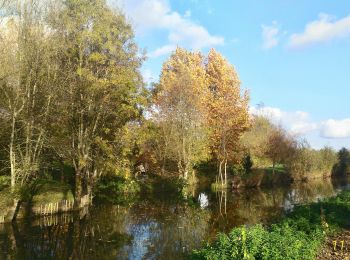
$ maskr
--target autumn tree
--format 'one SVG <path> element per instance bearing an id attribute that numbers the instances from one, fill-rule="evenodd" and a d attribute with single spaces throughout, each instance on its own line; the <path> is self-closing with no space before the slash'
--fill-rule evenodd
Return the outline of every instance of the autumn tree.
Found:
<path id="1" fill-rule="evenodd" d="M 272 164 L 273 173 L 275 173 L 275 168 L 277 164 L 285 162 L 289 157 L 291 157 L 295 149 L 295 141 L 292 137 L 288 135 L 284 129 L 280 127 L 277 127 L 274 129 L 269 133 L 266 145 L 265 152 L 265 156 L 271 160 Z"/>
<path id="2" fill-rule="evenodd" d="M 201 54 L 191 52 L 178 48 L 163 65 L 157 94 L 155 98 L 156 112 L 155 119 L 161 130 L 164 141 L 164 153 L 169 157 L 176 158 L 178 173 L 187 180 L 194 164 L 200 159 L 205 158 L 207 134 L 205 125 L 206 121 L 206 112 L 207 84 L 205 70 L 203 64 L 203 58 Z"/>
<path id="3" fill-rule="evenodd" d="M 337 154 L 333 148 L 331 147 L 326 146 L 324 147 L 318 151 L 317 150 L 318 156 L 318 161 L 317 165 L 319 169 L 329 176 L 332 174 L 333 168 L 336 165 L 337 161 Z"/>
<path id="4" fill-rule="evenodd" d="M 64 138 L 60 145 L 66 149 L 59 149 L 61 157 L 67 162 L 72 164 L 75 170 L 75 188 L 76 206 L 79 206 L 83 190 L 83 183 L 87 184 L 87 192 L 91 194 L 91 188 L 96 178 L 107 171 L 114 171 L 109 166 L 118 163 L 118 132 L 128 122 L 136 119 L 141 115 L 142 105 L 143 82 L 139 71 L 143 58 L 139 54 L 132 29 L 121 13 L 113 11 L 109 8 L 104 0 L 67 0 L 59 3 L 52 10 L 50 23 L 55 38 L 61 42 L 60 63 L 60 77 L 68 79 L 59 89 L 61 97 L 57 123 L 62 131 L 58 133 L 59 139 Z"/>
<path id="5" fill-rule="evenodd" d="M 214 156 L 218 161 L 219 169 L 218 174 L 222 185 L 227 185 L 227 167 L 228 163 L 235 162 L 239 145 L 239 141 L 242 135 L 249 127 L 249 120 L 248 105 L 249 99 L 247 91 L 243 92 L 241 90 L 239 77 L 233 66 L 219 53 L 212 49 L 208 55 L 206 69 L 210 94 L 207 105 L 209 110 L 208 116 L 208 120 L 210 131 L 210 143 L 212 152 Z"/>

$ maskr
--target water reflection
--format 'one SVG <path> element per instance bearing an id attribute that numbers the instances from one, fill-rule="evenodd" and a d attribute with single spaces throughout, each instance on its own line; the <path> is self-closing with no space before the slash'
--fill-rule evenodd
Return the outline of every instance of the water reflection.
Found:
<path id="1" fill-rule="evenodd" d="M 208 197 L 205 193 L 201 192 L 198 198 L 198 199 L 200 206 L 202 209 L 207 208 L 209 204 Z"/>
<path id="2" fill-rule="evenodd" d="M 258 189 L 212 192 L 205 187 L 190 190 L 188 196 L 192 196 L 198 203 L 194 204 L 158 199 L 140 201 L 128 207 L 101 205 L 96 205 L 80 215 L 57 215 L 20 223 L 0 224 L 0 259 L 124 259 L 172 259 L 183 258 L 184 254 L 201 245 L 204 241 L 214 238 L 218 231 L 228 232 L 232 227 L 244 224 L 251 225 L 257 223 L 268 223 L 278 218 L 282 213 L 292 210 L 294 205 L 306 203 L 335 195 L 340 190 L 349 188 L 348 181 L 339 181 L 322 180 L 312 182 L 295 184 L 289 187 L 280 188 Z"/>

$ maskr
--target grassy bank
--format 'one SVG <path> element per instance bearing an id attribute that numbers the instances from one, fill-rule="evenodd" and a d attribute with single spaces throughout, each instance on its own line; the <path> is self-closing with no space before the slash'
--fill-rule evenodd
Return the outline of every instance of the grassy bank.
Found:
<path id="1" fill-rule="evenodd" d="M 255 226 L 234 228 L 229 234 L 219 234 L 216 241 L 212 245 L 207 245 L 201 249 L 193 252 L 189 259 L 315 259 L 320 252 L 327 236 L 333 235 L 345 228 L 349 227 L 350 204 L 350 191 L 345 191 L 335 197 L 316 203 L 296 207 L 294 211 L 288 214 L 278 223 L 274 224 L 269 227 L 265 227 L 259 224 Z"/>

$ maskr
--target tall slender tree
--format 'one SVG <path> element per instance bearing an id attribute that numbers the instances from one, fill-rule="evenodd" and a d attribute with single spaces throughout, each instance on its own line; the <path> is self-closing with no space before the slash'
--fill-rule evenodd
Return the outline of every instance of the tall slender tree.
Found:
<path id="1" fill-rule="evenodd" d="M 202 158 L 205 158 L 206 150 L 206 140 L 207 136 L 206 129 L 206 101 L 208 92 L 207 89 L 205 70 L 203 64 L 203 56 L 199 53 L 190 52 L 178 47 L 168 60 L 164 63 L 160 79 L 159 88 L 156 98 L 156 119 L 162 130 L 162 135 L 165 140 L 164 153 L 170 156 L 176 158 L 178 170 L 181 176 L 188 180 L 194 164 Z"/>
<path id="2" fill-rule="evenodd" d="M 232 65 L 227 62 L 221 54 L 212 49 L 209 53 L 206 66 L 206 71 L 209 84 L 209 89 L 211 94 L 208 103 L 209 112 L 208 117 L 210 132 L 210 142 L 213 155 L 218 161 L 218 174 L 222 185 L 227 185 L 227 166 L 229 162 L 233 162 L 237 154 L 240 137 L 249 127 L 249 122 L 248 103 L 249 99 L 247 91 L 242 92 L 240 86 L 240 81 L 237 73 Z"/>

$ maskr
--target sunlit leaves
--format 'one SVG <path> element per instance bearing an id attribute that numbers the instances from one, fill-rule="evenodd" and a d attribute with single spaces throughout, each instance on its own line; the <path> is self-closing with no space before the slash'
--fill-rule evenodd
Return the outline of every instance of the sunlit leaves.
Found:
<path id="1" fill-rule="evenodd" d="M 227 62 L 221 54 L 212 49 L 208 56 L 206 68 L 210 92 L 210 97 L 207 104 L 209 109 L 208 118 L 210 133 L 210 142 L 212 151 L 215 157 L 220 160 L 225 160 L 234 161 L 237 156 L 237 152 L 239 147 L 239 140 L 242 134 L 248 129 L 250 121 L 249 122 L 248 104 L 249 98 L 247 92 L 242 92 L 239 79 L 237 73 L 232 65 Z"/>

